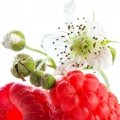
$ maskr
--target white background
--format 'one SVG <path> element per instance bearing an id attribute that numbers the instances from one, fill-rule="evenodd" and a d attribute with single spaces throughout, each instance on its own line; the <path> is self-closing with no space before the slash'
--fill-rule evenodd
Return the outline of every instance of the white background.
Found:
<path id="1" fill-rule="evenodd" d="M 64 19 L 64 8 L 65 4 L 70 0 L 0 0 L 0 41 L 4 40 L 3 39 L 3 36 L 8 32 L 12 30 L 19 30 L 23 32 L 25 34 L 27 43 L 28 44 L 34 47 L 38 47 L 38 49 L 40 45 L 40 41 L 44 34 L 53 33 L 57 30 L 57 27 L 63 25 Z M 120 8 L 119 4 L 120 6 L 119 0 L 76 0 L 77 15 L 78 17 L 82 17 L 84 16 L 91 19 L 92 18 L 92 14 L 94 11 L 95 15 L 95 19 L 104 29 L 104 30 L 107 35 L 107 37 L 111 39 L 111 40 L 120 41 L 120 13 L 119 15 Z M 12 64 L 13 59 L 16 53 L 10 50 L 8 50 L 4 49 L 2 45 L 0 45 L 0 86 L 1 86 L 11 81 L 19 81 L 19 80 L 13 77 L 10 72 L 10 68 Z M 118 98 L 120 101 L 120 88 L 119 90 L 120 82 L 120 76 L 119 78 L 120 72 L 120 44 L 113 44 L 117 51 L 117 56 L 114 65 L 105 71 L 109 79 L 111 87 L 111 90 Z M 33 54 L 34 57 L 37 57 L 37 54 Z M 26 52 L 28 51 L 23 51 Z"/>

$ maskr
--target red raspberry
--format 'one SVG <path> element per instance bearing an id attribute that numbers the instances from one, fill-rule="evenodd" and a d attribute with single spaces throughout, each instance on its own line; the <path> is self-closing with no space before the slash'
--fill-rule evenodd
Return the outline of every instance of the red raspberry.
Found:
<path id="1" fill-rule="evenodd" d="M 101 82 L 100 84 L 98 79 L 95 75 L 91 74 L 85 74 L 85 75 L 81 72 L 77 70 L 78 71 L 72 71 L 58 80 L 54 88 L 53 87 L 50 91 L 48 90 L 38 89 L 16 83 L 11 83 L 6 86 L 5 87 L 0 89 L 0 120 L 120 120 L 120 104 L 118 104 L 118 101 L 115 95 L 110 92 L 108 92 L 106 87 Z"/>
<path id="2" fill-rule="evenodd" d="M 110 92 L 108 92 L 106 86 L 101 83 L 99 83 L 99 81 L 97 77 L 95 75 L 91 74 L 85 74 L 85 75 L 80 71 L 76 70 L 78 71 L 70 71 L 67 75 L 63 77 L 58 81 L 56 85 L 50 92 L 49 97 L 50 95 L 50 100 L 54 106 L 54 113 L 51 115 L 54 116 L 55 110 L 58 110 L 59 108 L 59 111 L 57 111 L 57 115 L 59 113 L 61 116 L 61 120 L 120 120 L 120 104 L 118 104 L 118 101 L 116 97 Z M 55 118 L 51 120 L 57 120 Z"/>
<path id="3" fill-rule="evenodd" d="M 9 91 L 11 87 L 14 83 L 11 83 L 2 88 L 0 88 L 0 120 L 22 120 L 22 118 L 23 120 L 22 115 L 18 108 L 15 106 L 13 105 L 15 104 L 11 103 L 9 96 Z"/>
<path id="4" fill-rule="evenodd" d="M 49 109 L 50 111 L 49 106 L 48 97 L 46 91 L 45 91 L 41 89 L 37 90 L 35 88 L 35 90 L 27 86 L 20 84 L 16 84 L 12 85 L 12 86 L 10 90 L 10 96 L 12 103 L 14 103 L 21 112 L 23 116 L 23 120 L 47 120 L 51 119 L 49 117 Z"/>
<path id="5" fill-rule="evenodd" d="M 50 120 L 49 114 L 51 110 L 51 108 L 50 104 L 48 100 L 48 95 L 47 91 L 46 91 L 42 89 L 35 89 L 31 88 L 31 87 L 16 83 L 11 83 L 13 84 L 9 84 L 5 87 L 0 90 L 0 120 Z"/>

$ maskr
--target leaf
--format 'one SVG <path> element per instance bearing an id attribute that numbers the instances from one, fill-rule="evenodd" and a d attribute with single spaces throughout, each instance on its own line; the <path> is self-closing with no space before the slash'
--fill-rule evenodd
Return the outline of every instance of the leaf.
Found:
<path id="1" fill-rule="evenodd" d="M 49 56 L 49 60 L 48 60 L 50 65 L 51 65 L 52 68 L 56 68 L 57 67 L 55 61 L 51 58 Z"/>
<path id="2" fill-rule="evenodd" d="M 116 56 L 116 50 L 112 47 L 109 46 L 110 52 L 111 50 L 112 58 L 113 64 Z"/>

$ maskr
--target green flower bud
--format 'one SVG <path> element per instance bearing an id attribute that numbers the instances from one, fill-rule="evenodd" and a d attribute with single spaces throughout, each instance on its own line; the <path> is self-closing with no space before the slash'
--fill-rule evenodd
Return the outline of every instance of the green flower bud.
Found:
<path id="1" fill-rule="evenodd" d="M 50 89 L 55 85 L 56 81 L 55 77 L 49 74 L 45 74 L 43 77 L 42 81 L 41 82 L 42 87 L 46 89 Z"/>
<path id="2" fill-rule="evenodd" d="M 30 78 L 30 80 L 31 84 L 37 87 L 41 86 L 41 81 L 44 74 L 43 71 L 39 70 L 36 70 L 32 72 Z"/>
<path id="3" fill-rule="evenodd" d="M 12 31 L 8 33 L 5 37 L 3 42 L 2 43 L 5 48 L 10 49 L 15 51 L 19 51 L 23 49 L 24 49 L 25 45 L 26 47 L 25 37 L 23 33 L 19 31 L 15 31 L 17 30 L 13 31 Z"/>
<path id="4" fill-rule="evenodd" d="M 17 55 L 12 68 L 11 71 L 14 76 L 18 78 L 22 78 L 20 79 L 24 80 L 24 76 L 25 77 L 31 74 L 31 72 L 33 72 L 35 68 L 35 63 L 32 57 L 26 54 L 22 53 Z"/>
<path id="5" fill-rule="evenodd" d="M 36 67 L 34 68 L 37 68 L 43 60 L 41 59 L 37 60 L 36 61 Z M 40 70 L 45 71 L 46 69 L 46 64 L 45 63 L 41 66 Z"/>

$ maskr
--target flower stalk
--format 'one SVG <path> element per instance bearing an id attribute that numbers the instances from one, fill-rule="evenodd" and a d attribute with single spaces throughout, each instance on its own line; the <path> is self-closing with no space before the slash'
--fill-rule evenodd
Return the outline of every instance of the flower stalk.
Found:
<path id="1" fill-rule="evenodd" d="M 49 65 L 48 66 L 54 69 L 57 67 L 55 61 L 54 62 L 53 58 L 49 57 L 48 54 L 42 51 L 35 48 L 31 47 L 27 45 L 26 46 L 25 48 L 34 52 L 36 52 L 45 56 L 46 56 L 45 62 L 46 61 L 48 60 L 49 61 Z"/>
<path id="2" fill-rule="evenodd" d="M 110 84 L 108 80 L 108 78 L 105 73 L 101 68 L 100 70 L 97 71 L 101 74 L 101 75 L 103 78 L 108 89 L 109 91 L 110 89 Z"/>

